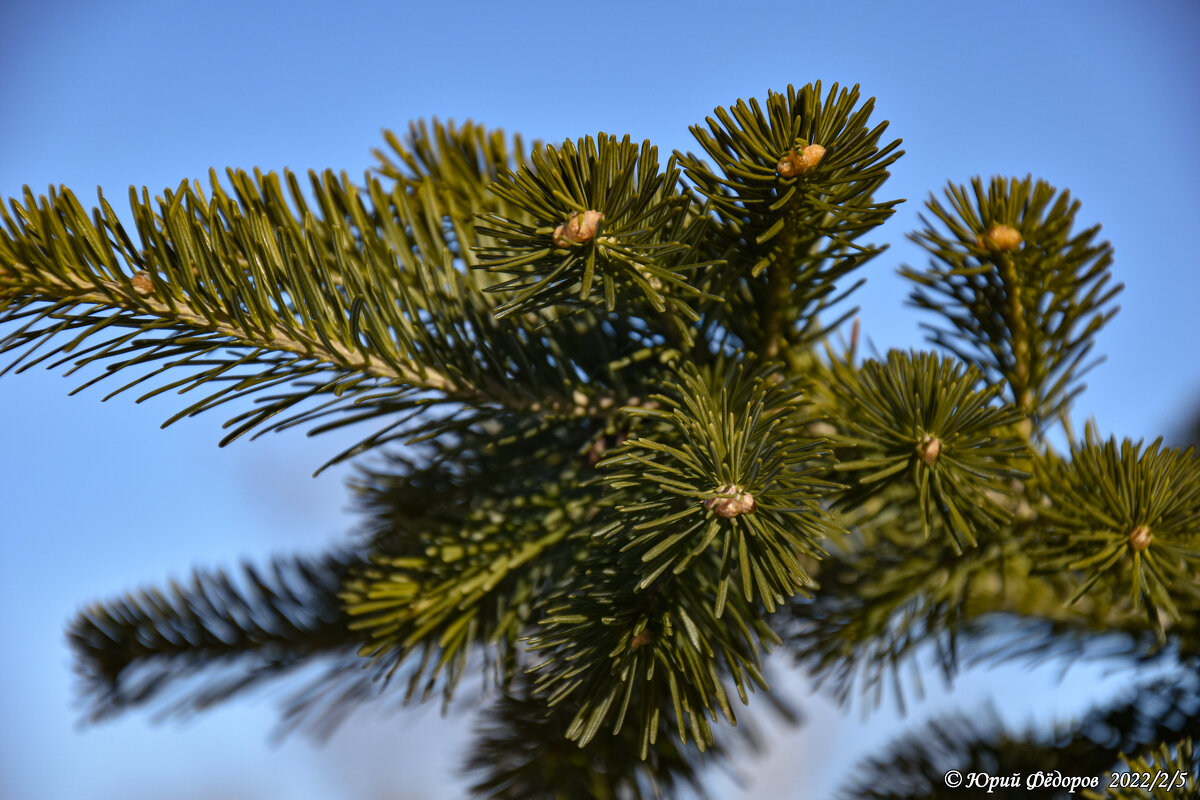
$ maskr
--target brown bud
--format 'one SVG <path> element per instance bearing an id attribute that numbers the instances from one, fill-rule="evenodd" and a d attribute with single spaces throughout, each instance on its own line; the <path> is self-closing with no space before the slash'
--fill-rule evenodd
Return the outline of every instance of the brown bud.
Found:
<path id="1" fill-rule="evenodd" d="M 803 174 L 816 166 L 822 159 L 826 151 L 822 145 L 813 144 L 802 148 L 800 150 L 792 149 L 781 158 L 777 164 L 776 171 L 782 177 L 792 177 Z"/>
<path id="2" fill-rule="evenodd" d="M 598 224 L 605 216 L 602 212 L 591 210 L 571 214 L 566 221 L 555 228 L 553 235 L 554 244 L 565 249 L 575 244 L 585 243 L 591 240 L 595 235 Z"/>
<path id="3" fill-rule="evenodd" d="M 916 447 L 916 451 L 923 462 L 928 466 L 932 467 L 937 461 L 941 451 L 942 443 L 938 438 L 927 435 L 922 440 Z"/>
<path id="4" fill-rule="evenodd" d="M 648 630 L 644 630 L 632 638 L 629 647 L 630 651 L 635 651 L 641 647 L 653 642 L 653 636 Z"/>
<path id="5" fill-rule="evenodd" d="M 1129 535 L 1130 545 L 1136 551 L 1144 551 L 1149 547 L 1152 537 L 1151 532 L 1149 527 L 1145 525 L 1139 525 L 1132 530 Z"/>
<path id="6" fill-rule="evenodd" d="M 720 496 L 701 501 L 705 508 L 724 518 L 732 518 L 745 513 L 753 513 L 757 507 L 756 499 L 750 494 L 733 485 L 727 485 L 720 490 Z"/>
<path id="7" fill-rule="evenodd" d="M 147 271 L 140 270 L 132 276 L 131 283 L 133 288 L 138 295 L 147 296 L 153 292 L 153 283 Z"/>
<path id="8" fill-rule="evenodd" d="M 602 457 L 605 450 L 605 442 L 603 437 L 594 441 L 589 448 L 585 460 L 590 467 L 595 467 Z"/>
<path id="9" fill-rule="evenodd" d="M 983 249 L 1002 251 L 1009 251 L 1018 249 L 1023 244 L 1023 239 L 1019 231 L 1007 225 L 994 225 L 985 233 L 977 236 L 976 242 L 977 246 Z"/>
<path id="10" fill-rule="evenodd" d="M 594 441 L 588 451 L 586 459 L 589 466 L 594 467 L 603 458 L 604 454 L 607 450 L 619 447 L 628 439 L 628 433 L 624 432 L 619 432 L 614 435 L 604 435 Z"/>

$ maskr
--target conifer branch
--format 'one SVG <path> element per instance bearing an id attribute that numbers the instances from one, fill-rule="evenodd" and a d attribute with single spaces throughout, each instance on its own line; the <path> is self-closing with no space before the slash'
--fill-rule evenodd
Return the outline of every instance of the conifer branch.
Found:
<path id="1" fill-rule="evenodd" d="M 720 575 L 718 558 L 710 552 L 695 561 L 688 580 L 677 580 L 639 592 L 632 591 L 637 575 L 628 564 L 602 568 L 612 555 L 598 549 L 581 572 L 578 580 L 548 604 L 541 630 L 529 639 L 529 649 L 543 657 L 531 670 L 539 673 L 534 691 L 551 707 L 567 701 L 576 708 L 565 736 L 584 748 L 603 732 L 618 737 L 631 728 L 636 735 L 639 757 L 645 760 L 657 740 L 660 719 L 670 717 L 669 727 L 677 732 L 681 742 L 705 750 L 717 741 L 711 723 L 721 716 L 736 726 L 732 692 L 746 705 L 750 691 L 768 688 L 762 666 L 763 651 L 778 641 L 761 615 L 736 592 L 719 601 L 700 589 L 715 585 Z"/>
<path id="2" fill-rule="evenodd" d="M 861 244 L 857 240 L 885 221 L 900 201 L 876 202 L 874 193 L 888 177 L 887 167 L 902 155 L 898 140 L 879 146 L 888 123 L 866 126 L 875 102 L 870 98 L 859 107 L 859 88 L 841 89 L 835 83 L 823 100 L 820 82 L 783 93 L 769 93 L 765 109 L 756 100 L 716 110 L 705 126 L 693 126 L 692 132 L 714 164 L 710 165 L 691 153 L 678 156 L 686 175 L 719 218 L 711 237 L 722 258 L 730 257 L 733 274 L 717 275 L 716 282 L 728 288 L 708 291 L 724 299 L 721 316 L 739 337 L 741 346 L 762 356 L 789 351 L 789 343 L 812 343 L 842 321 L 817 322 L 818 315 L 853 292 L 861 283 L 844 284 L 844 279 L 884 249 Z M 702 302 L 697 307 L 703 312 L 711 308 Z"/>
<path id="3" fill-rule="evenodd" d="M 167 389 L 219 388 L 171 420 L 285 383 L 293 387 L 229 422 L 235 429 L 226 442 L 252 429 L 280 429 L 335 412 L 361 420 L 430 403 L 418 393 L 434 393 L 442 403 L 574 417 L 603 413 L 604 389 L 580 393 L 580 382 L 553 331 L 497 322 L 477 282 L 454 266 L 467 256 L 457 236 L 447 238 L 443 221 L 468 224 L 437 204 L 439 187 L 427 182 L 386 192 L 378 182 L 368 182 L 369 201 L 343 177 L 310 175 L 322 217 L 310 209 L 294 176 L 285 174 L 289 197 L 277 177 L 230 172 L 237 201 L 213 181 L 211 197 L 185 184 L 153 204 L 147 194 L 132 198 L 132 210 L 144 245 L 137 249 L 103 196 L 91 219 L 68 190 L 39 200 L 27 192 L 24 205 L 14 202 L 0 239 L 2 321 L 21 324 L 0 341 L 0 351 L 24 350 L 11 365 L 23 368 L 59 356 L 51 366 L 72 362 L 72 371 L 94 363 L 108 367 L 85 386 L 131 367 L 154 368 L 119 388 L 114 394 L 172 370 L 192 370 L 191 375 L 151 390 L 142 399 Z M 588 355 L 618 357 L 629 345 L 596 343 Z M 281 418 L 280 413 L 323 397 L 322 410 Z M 387 440 L 376 434 L 341 457 Z"/>
<path id="4" fill-rule="evenodd" d="M 1025 782 L 1033 775 L 1047 772 L 1080 778 L 1096 778 L 1099 786 L 1107 786 L 1107 773 L 1120 768 L 1122 759 L 1142 761 L 1135 754 L 1150 756 L 1163 752 L 1165 745 L 1195 740 L 1200 732 L 1200 712 L 1195 677 L 1144 684 L 1107 708 L 1094 711 L 1075 724 L 1059 725 L 1050 735 L 1032 732 L 1012 733 L 1005 730 L 993 711 L 983 723 L 961 716 L 937 720 L 895 742 L 885 755 L 867 760 L 855 773 L 857 777 L 838 793 L 847 800 L 935 800 L 962 797 L 967 784 L 948 786 L 944 776 L 952 769 L 966 776 L 974 773 L 1009 779 L 1018 775 L 1018 785 L 975 791 L 979 796 L 1057 798 L 1065 795 L 1063 786 L 1032 786 Z M 1134 792 L 1114 794 L 1083 792 L 1088 799 L 1111 797 L 1123 800 L 1146 796 Z M 1180 765 L 1191 775 L 1196 773 L 1195 761 Z"/>
<path id="5" fill-rule="evenodd" d="M 128 285 L 115 281 L 98 280 L 90 285 L 76 278 L 37 272 L 23 264 L 15 262 L 9 267 L 14 276 L 29 275 L 29 280 L 20 282 L 20 291 L 50 305 L 52 319 L 73 319 L 76 306 L 93 307 L 100 311 L 120 311 L 129 315 L 123 324 L 134 328 L 146 317 L 164 321 L 165 326 L 221 337 L 231 347 L 241 347 L 290 353 L 301 358 L 329 364 L 348 372 L 355 372 L 444 394 L 448 399 L 478 401 L 484 396 L 508 400 L 508 391 L 497 387 L 483 387 L 485 391 L 469 390 L 437 370 L 386 361 L 371 352 L 326 339 L 308 331 L 281 326 L 251 331 L 232 314 L 173 298 L 170 302 L 156 299 L 135 287 L 152 285 L 147 273 L 135 272 Z M 9 287 L 15 287 L 19 278 L 10 278 Z"/>
<path id="6" fill-rule="evenodd" d="M 769 368 L 747 371 L 715 363 L 704 377 L 697 369 L 687 370 L 658 397 L 661 409 L 630 408 L 629 415 L 654 418 L 658 424 L 655 434 L 631 438 L 600 465 L 609 471 L 604 480 L 634 500 L 618 506 L 619 515 L 595 535 L 637 558 L 644 577 L 636 586 L 640 592 L 662 575 L 681 575 L 691 560 L 710 547 L 722 551 L 722 580 L 718 598 L 737 585 L 748 603 L 757 599 L 770 612 L 794 595 L 807 592 L 808 578 L 801 560 L 821 558 L 825 538 L 840 533 L 821 509 L 818 498 L 836 487 L 818 477 L 811 465 L 823 455 L 823 442 L 802 437 L 806 421 L 798 415 L 798 392 Z M 716 614 L 720 618 L 722 602 L 718 599 Z"/>
<path id="7" fill-rule="evenodd" d="M 1126 604 L 1093 597 L 1068 607 L 1073 585 L 1061 576 L 1036 575 L 1020 536 L 1006 531 L 999 541 L 958 554 L 947 541 L 925 540 L 909 519 L 911 505 L 891 497 L 881 502 L 890 509 L 857 533 L 844 553 L 836 552 L 813 567 L 818 587 L 811 597 L 794 600 L 776 624 L 790 653 L 837 702 L 844 704 L 858 698 L 875 705 L 889 687 L 902 708 L 907 704 L 904 677 L 912 678 L 910 690 L 921 696 L 924 681 L 916 659 L 931 652 L 944 678 L 951 680 L 965 667 L 1027 660 L 1038 663 L 1054 659 L 1065 664 L 1080 658 L 1130 664 L 1168 652 L 1159 646 L 1153 627 Z M 1195 646 L 1184 639 L 1186 631 L 1174 631 L 1178 653 L 1195 653 Z"/>
<path id="8" fill-rule="evenodd" d="M 1028 456 L 1023 441 L 1011 434 L 1023 416 L 1011 406 L 994 403 L 1001 387 L 986 386 L 980 371 L 932 354 L 891 351 L 885 361 L 870 360 L 858 368 L 834 358 L 829 364 L 822 408 L 839 434 L 834 439 L 841 449 L 833 472 L 851 485 L 836 501 L 840 508 L 856 507 L 882 491 L 901 483 L 915 491 L 925 536 L 930 536 L 936 515 L 957 549 L 973 546 L 982 532 L 992 531 L 1009 520 L 1011 512 L 996 500 L 1010 495 L 1009 482 L 1025 476 L 1022 467 Z"/>
<path id="9" fill-rule="evenodd" d="M 88 718 L 94 722 L 149 703 L 159 704 L 166 716 L 188 715 L 273 680 L 292 674 L 321 658 L 336 666 L 326 679 L 339 672 L 336 663 L 353 659 L 358 641 L 336 596 L 344 578 L 362 557 L 340 552 L 320 559 L 276 559 L 267 570 L 246 565 L 240 583 L 223 571 L 195 571 L 189 584 L 172 583 L 169 591 L 149 590 L 83 609 L 67 631 L 90 707 Z M 354 664 L 354 673 L 362 675 L 360 665 Z"/>
<path id="10" fill-rule="evenodd" d="M 1153 748 L 1141 748 L 1142 754 L 1136 756 L 1121 752 L 1121 758 L 1127 776 L 1112 776 L 1101 782 L 1102 791 L 1084 790 L 1080 795 L 1086 800 L 1188 800 L 1200 799 L 1200 750 L 1195 745 L 1198 734 L 1194 733 L 1182 738 L 1163 741 Z"/>
<path id="11" fill-rule="evenodd" d="M 1123 285 L 1111 285 L 1112 247 L 1106 242 L 1094 243 L 1099 225 L 1074 234 L 1072 229 L 1080 204 L 1043 181 L 995 178 L 986 186 L 980 178 L 973 179 L 970 187 L 951 184 L 945 192 L 948 208 L 933 197 L 925 204 L 945 230 L 922 217 L 925 229 L 909 236 L 932 255 L 929 269 L 922 272 L 906 266 L 900 272 L 917 284 L 911 296 L 912 305 L 935 312 L 950 324 L 946 327 L 928 326 L 931 341 L 980 369 L 992 381 L 1006 384 L 1010 401 L 1030 417 L 1021 432 L 1041 437 L 1049 424 L 1064 418 L 1071 400 L 1084 388 L 1078 379 L 1095 364 L 1085 362 L 1097 334 L 1118 309 L 1111 304 Z"/>
<path id="12" fill-rule="evenodd" d="M 1040 555 L 1040 569 L 1053 573 L 1069 572 L 1079 578 L 1071 603 L 1086 595 L 1128 597 L 1135 609 L 1146 611 L 1147 621 L 1161 631 L 1165 619 L 1178 622 L 1200 603 L 1200 460 L 1192 448 L 1185 451 L 1163 447 L 1160 439 L 1145 447 L 1142 442 L 1101 441 L 1090 424 L 1083 440 L 1072 448 L 1068 462 L 1049 454 L 1038 460 L 1038 477 L 1048 502 L 1039 510 L 1045 524 L 1031 532 L 1030 549 Z"/>
<path id="13" fill-rule="evenodd" d="M 628 727 L 620 736 L 601 738 L 582 751 L 564 735 L 575 711 L 573 704 L 561 703 L 547 710 L 543 699 L 532 695 L 530 681 L 521 678 L 482 717 L 466 769 L 479 778 L 472 788 L 476 796 L 497 800 L 526 800 L 530 798 L 628 798 L 636 800 L 675 796 L 685 787 L 699 798 L 708 798 L 703 779 L 704 771 L 727 760 L 728 750 L 718 742 L 701 760 L 699 752 L 678 743 L 667 716 L 660 718 L 656 744 L 644 761 L 639 755 L 637 737 Z"/>
<path id="14" fill-rule="evenodd" d="M 333 460 L 399 441 L 409 449 L 359 473 L 354 485 L 367 521 L 350 552 L 247 569 L 240 583 L 222 572 L 196 571 L 192 582 L 88 607 L 70 627 L 93 720 L 153 701 L 186 714 L 313 663 L 327 669 L 290 698 L 285 719 L 324 731 L 399 675 L 408 679 L 401 703 L 441 693 L 446 702 L 476 664 L 500 693 L 471 761 L 478 793 L 497 798 L 558 795 L 647 797 L 662 789 L 699 788 L 700 750 L 724 748 L 714 723 L 767 684 L 762 654 L 781 642 L 842 700 L 873 692 L 930 648 L 948 678 L 963 664 L 1042 656 L 1176 660 L 1191 678 L 1200 655 L 1200 462 L 1192 452 L 1086 436 L 1063 459 L 1045 445 L 1048 425 L 1066 421 L 1098 332 L 1115 312 L 1109 245 L 1072 230 L 1079 203 L 1033 178 L 951 185 L 916 240 L 933 256 L 927 271 L 908 269 L 913 303 L 942 317 L 930 338 L 950 355 L 893 352 L 861 364 L 815 346 L 853 311 L 825 316 L 862 283 L 853 273 L 884 249 L 861 241 L 902 202 L 876 198 L 900 152 L 857 89 L 816 84 L 721 108 L 692 132 L 709 160 L 677 152 L 660 168 L 655 147 L 604 134 L 532 149 L 480 125 L 413 125 L 404 139 L 388 133 L 374 173 L 358 184 L 329 171 L 308 177 L 228 171 L 226 182 L 130 197 L 137 245 L 103 195 L 90 213 L 65 189 L 0 208 L 0 348 L 18 372 L 38 364 L 129 378 L 107 396 L 145 385 L 141 400 L 169 390 L 202 395 L 167 422 L 247 398 L 258 401 L 228 420 L 225 440 L 303 425 L 317 433 L 361 421 L 374 430 Z M 1079 754 L 1092 729 L 1067 730 L 1031 757 L 1027 739 L 948 727 L 928 732 L 936 747 L 898 747 L 857 797 L 936 796 L 947 756 L 1034 767 Z M 1184 731 L 1166 731 L 1164 715 L 1121 708 L 1087 723 L 1116 730 L 1131 764 L 1195 764 L 1182 744 L 1200 716 L 1195 683 L 1138 697 L 1184 706 Z M 1117 752 L 1105 750 L 1088 763 L 1105 769 Z"/>
<path id="15" fill-rule="evenodd" d="M 448 703 L 467 667 L 481 657 L 494 684 L 503 688 L 520 672 L 520 640 L 542 614 L 543 592 L 571 578 L 597 513 L 610 504 L 592 484 L 597 426 L 589 419 L 570 425 L 514 415 L 462 430 L 454 442 L 438 439 L 424 445 L 425 455 L 418 464 L 393 453 L 386 467 L 362 471 L 356 483 L 361 510 L 367 514 L 366 535 L 372 557 L 344 581 L 340 597 L 350 617 L 350 626 L 364 637 L 361 652 L 389 673 L 403 667 L 409 672 L 405 700 L 427 700 L 439 687 Z"/>

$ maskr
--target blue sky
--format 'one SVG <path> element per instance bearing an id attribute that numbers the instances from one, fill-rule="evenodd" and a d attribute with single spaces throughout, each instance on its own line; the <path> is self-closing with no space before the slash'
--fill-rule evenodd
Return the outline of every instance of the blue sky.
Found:
<path id="1" fill-rule="evenodd" d="M 366 170 L 385 126 L 399 131 L 416 118 L 471 119 L 550 142 L 602 131 L 651 139 L 663 149 L 697 149 L 687 130 L 720 105 L 817 80 L 861 85 L 906 151 L 883 194 L 909 200 L 874 238 L 893 247 L 867 267 L 868 286 L 857 295 L 865 331 L 880 348 L 920 346 L 921 334 L 895 267 L 925 260 L 905 238 L 929 193 L 976 175 L 1040 176 L 1082 200 L 1081 224 L 1101 223 L 1115 250 L 1122 311 L 1098 340 L 1109 360 L 1091 373 L 1075 417 L 1095 417 L 1102 432 L 1150 438 L 1174 430 L 1200 393 L 1197 323 L 1200 156 L 1197 151 L 1200 6 L 1192 2 L 892 3 L 680 3 L 392 3 L 114 2 L 8 3 L 0 13 L 0 196 L 65 183 L 88 205 L 100 185 L 119 208 L 131 184 L 157 192 L 218 167 Z M 0 474 L 0 704 L 0 798 L 454 798 L 464 793 L 458 768 L 470 719 L 419 709 L 384 718 L 362 715 L 323 749 L 298 739 L 268 746 L 275 710 L 270 693 L 222 708 L 186 725 L 155 726 L 142 714 L 78 731 L 63 626 L 84 603 L 184 575 L 193 566 L 227 566 L 289 552 L 312 552 L 337 541 L 352 527 L 342 469 L 308 477 L 340 444 L 334 439 L 284 435 L 218 449 L 220 412 L 158 430 L 181 400 L 161 397 L 140 406 L 124 395 L 102 404 L 99 390 L 66 396 L 81 381 L 40 370 L 0 378 L 0 414 L 6 422 Z M 895 731 L 895 713 L 841 714 L 819 697 L 807 701 L 808 726 L 774 737 L 772 757 L 752 767 L 760 778 L 746 790 L 722 789 L 720 797 L 822 797 Z M 1092 670 L 1075 670 L 1057 693 L 1053 671 L 1012 668 L 970 676 L 950 695 L 934 687 L 909 720 L 992 697 L 1009 720 L 1050 719 L 1105 691 Z"/>

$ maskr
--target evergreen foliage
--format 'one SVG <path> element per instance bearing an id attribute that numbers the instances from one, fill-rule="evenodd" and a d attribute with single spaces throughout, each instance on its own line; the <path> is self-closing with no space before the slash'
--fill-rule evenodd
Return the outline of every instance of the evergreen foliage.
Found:
<path id="1" fill-rule="evenodd" d="M 90 213 L 67 188 L 25 194 L 0 211 L 0 352 L 13 354 L 6 371 L 46 365 L 141 393 L 189 395 L 166 424 L 229 404 L 223 440 L 301 426 L 317 433 L 356 423 L 368 433 L 328 463 L 361 456 L 352 486 L 363 522 L 345 551 L 228 573 L 198 570 L 191 582 L 87 606 L 69 628 L 93 721 L 151 703 L 167 714 L 190 714 L 276 678 L 321 666 L 288 701 L 284 722 L 325 735 L 358 705 L 383 699 L 450 702 L 464 692 L 494 698 L 469 761 L 478 796 L 636 798 L 703 790 L 702 771 L 736 745 L 737 706 L 768 690 L 766 655 L 781 649 L 844 702 L 881 691 L 931 652 L 944 673 L 1010 658 L 1107 658 L 1131 672 L 1152 661 L 1181 677 L 1046 738 L 950 720 L 869 764 L 870 782 L 846 790 L 856 797 L 942 797 L 945 768 L 998 773 L 1062 767 L 1094 775 L 1118 767 L 1188 770 L 1195 791 L 1200 530 L 1200 462 L 1194 452 L 1073 433 L 1069 415 L 1099 331 L 1115 312 L 1111 249 L 1094 226 L 1076 232 L 1077 200 L 1032 177 L 951 184 L 913 238 L 932 256 L 927 270 L 904 267 L 915 305 L 935 315 L 931 350 L 864 358 L 831 335 L 855 311 L 842 305 L 882 247 L 864 241 L 902 202 L 881 195 L 899 150 L 858 90 L 815 84 L 720 109 L 692 130 L 704 155 L 672 153 L 661 167 L 657 148 L 605 133 L 534 147 L 474 124 L 414 124 L 403 138 L 390 134 L 367 175 L 228 173 L 162 193 L 130 192 L 132 231 L 102 195 Z M 1066 454 L 1049 445 L 1055 427 L 1071 442 Z M 1096 797 L 1159 797 L 1122 788 Z"/>
<path id="2" fill-rule="evenodd" d="M 1190 679 L 1184 687 L 1161 681 L 1142 686 L 1110 707 L 1094 711 L 1075 724 L 1063 725 L 1053 732 L 1028 731 L 1017 734 L 1007 733 L 991 711 L 982 722 L 961 716 L 936 721 L 897 743 L 886 756 L 868 761 L 866 772 L 843 793 L 846 798 L 889 800 L 973 796 L 1056 798 L 1069 796 L 1063 788 L 1032 785 L 1028 776 L 1048 773 L 1076 777 L 1101 777 L 1099 791 L 1082 790 L 1074 796 L 1123 800 L 1147 797 L 1191 797 L 1196 787 L 1189 781 L 1187 791 L 1149 795 L 1136 789 L 1109 790 L 1111 770 L 1141 764 L 1154 777 L 1160 768 L 1144 766 L 1156 763 L 1173 773 L 1181 769 L 1194 776 L 1196 767 L 1190 743 L 1196 731 L 1196 682 Z M 980 772 L 999 778 L 1021 777 L 1014 785 L 1002 786 L 991 792 L 946 786 L 943 775 L 953 768 L 965 773 Z M 1145 759 L 1122 755 L 1134 751 L 1145 752 Z"/>
<path id="3" fill-rule="evenodd" d="M 906 267 L 902 273 L 917 284 L 911 299 L 916 306 L 937 312 L 952 327 L 932 329 L 932 341 L 985 372 L 989 380 L 1005 384 L 1010 398 L 1039 432 L 1066 413 L 1071 399 L 1083 389 L 1077 379 L 1090 365 L 1082 363 L 1093 346 L 1095 333 L 1117 312 L 1111 301 L 1123 286 L 1109 286 L 1112 249 L 1107 242 L 1093 244 L 1099 225 L 1075 234 L 1072 223 L 1080 204 L 1044 181 L 993 178 L 984 192 L 983 180 L 974 178 L 970 188 L 951 184 L 945 193 L 950 209 L 931 197 L 926 207 L 948 230 L 942 233 L 932 223 L 911 237 L 935 257 L 924 273 Z"/>
<path id="4" fill-rule="evenodd" d="M 1184 603 L 1194 603 L 1200 590 L 1198 563 L 1200 555 L 1196 533 L 1200 530 L 1200 484 L 1188 478 L 1197 469 L 1194 451 L 1162 448 L 1160 439 L 1143 450 L 1143 443 L 1099 441 L 1090 425 L 1084 443 L 1072 448 L 1070 462 L 1046 459 L 1041 481 L 1051 502 L 1043 513 L 1044 524 L 1040 531 L 1043 570 L 1070 570 L 1084 578 L 1071 600 L 1076 599 L 1107 577 L 1110 584 L 1126 583 L 1133 607 L 1145 606 L 1152 624 L 1160 623 L 1160 613 L 1177 621 L 1181 615 L 1175 596 Z"/>
<path id="5" fill-rule="evenodd" d="M 901 482 L 915 489 L 922 520 L 922 534 L 930 537 L 936 515 L 957 548 L 976 545 L 975 529 L 993 530 L 1008 521 L 1009 513 L 996 498 L 1003 497 L 1005 480 L 1023 477 L 1016 465 L 1024 451 L 1021 439 L 1005 433 L 1023 419 L 1018 408 L 993 402 L 1001 388 L 983 386 L 983 376 L 974 368 L 940 358 L 935 354 L 909 354 L 892 351 L 885 362 L 869 361 L 856 370 L 835 362 L 835 376 L 829 387 L 836 396 L 833 413 L 839 429 L 847 433 L 838 440 L 847 446 L 835 469 L 852 484 L 840 500 L 846 506 L 859 506 L 877 494 Z"/>

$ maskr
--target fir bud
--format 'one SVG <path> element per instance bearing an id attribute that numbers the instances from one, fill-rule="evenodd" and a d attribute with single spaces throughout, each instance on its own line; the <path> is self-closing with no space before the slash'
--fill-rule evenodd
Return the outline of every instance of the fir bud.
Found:
<path id="1" fill-rule="evenodd" d="M 940 453 L 942 445 L 939 439 L 935 437 L 926 435 L 917 446 L 916 450 L 920 458 L 927 466 L 932 467 L 937 461 Z"/>
<path id="2" fill-rule="evenodd" d="M 630 643 L 629 650 L 631 651 L 635 651 L 639 648 L 653 643 L 653 635 L 647 630 L 643 630 L 632 638 Z"/>
<path id="3" fill-rule="evenodd" d="M 775 169 L 779 175 L 786 178 L 801 175 L 815 167 L 822 159 L 826 151 L 824 146 L 814 144 L 801 148 L 800 150 L 792 149 L 780 159 Z"/>
<path id="4" fill-rule="evenodd" d="M 732 485 L 727 485 L 720 490 L 720 496 L 701 501 L 705 508 L 724 518 L 732 518 L 745 513 L 752 513 L 757 509 L 757 504 L 753 495 L 742 491 L 739 487 Z"/>
<path id="5" fill-rule="evenodd" d="M 1023 244 L 1023 239 L 1019 231 L 1007 225 L 994 225 L 985 233 L 977 236 L 976 245 L 982 249 L 1001 251 L 1010 251 L 1018 249 Z"/>
<path id="6" fill-rule="evenodd" d="M 1135 551 L 1144 551 L 1149 547 L 1152 537 L 1150 528 L 1146 525 L 1139 525 L 1132 530 L 1129 535 L 1130 545 Z"/>
<path id="7" fill-rule="evenodd" d="M 132 276 L 131 283 L 133 288 L 136 293 L 142 296 L 149 296 L 153 291 L 153 283 L 147 271 L 139 270 Z"/>
<path id="8" fill-rule="evenodd" d="M 586 243 L 594 238 L 599 223 L 606 216 L 601 212 L 593 210 L 588 210 L 581 212 L 577 212 L 568 217 L 566 221 L 555 228 L 553 235 L 554 243 L 559 247 L 566 248 L 576 244 Z"/>
<path id="9" fill-rule="evenodd" d="M 619 432 L 614 435 L 606 435 L 602 436 L 593 442 L 588 451 L 586 458 L 587 463 L 591 467 L 595 467 L 600 460 L 604 457 L 604 454 L 607 450 L 622 446 L 628 438 L 628 432 Z"/>

